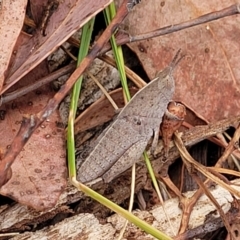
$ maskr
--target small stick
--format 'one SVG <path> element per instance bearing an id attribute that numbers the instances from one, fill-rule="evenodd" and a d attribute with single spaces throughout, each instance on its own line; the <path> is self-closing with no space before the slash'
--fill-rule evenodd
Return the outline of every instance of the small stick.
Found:
<path id="1" fill-rule="evenodd" d="M 30 92 L 35 90 L 44 85 L 49 83 L 62 76 L 73 71 L 76 67 L 76 63 L 72 63 L 60 69 L 55 71 L 44 77 L 38 80 L 34 83 L 30 85 L 20 88 L 15 91 L 5 94 L 2 96 L 0 96 L 1 100 L 0 101 L 0 107 L 3 103 L 4 104 L 20 97 Z"/>
<path id="2" fill-rule="evenodd" d="M 235 148 L 235 143 L 239 141 L 240 133 L 240 125 L 239 125 L 234 134 L 231 140 L 225 150 L 221 157 L 219 159 L 216 165 L 216 167 L 222 167 L 223 164 L 231 153 L 232 153 Z"/>
<path id="3" fill-rule="evenodd" d="M 238 14 L 240 13 L 240 4 L 235 4 L 228 7 L 218 11 L 213 12 L 206 14 L 194 19 L 181 23 L 173 25 L 171 25 L 146 33 L 135 36 L 131 36 L 128 34 L 119 34 L 116 38 L 117 45 L 123 45 L 127 43 L 145 40 L 146 39 L 152 38 L 165 35 L 185 29 L 195 26 L 210 22 L 216 20 L 229 16 L 233 15 Z M 102 50 L 101 53 L 102 54 L 106 52 L 111 49 L 111 48 L 110 44 L 106 44 Z"/>

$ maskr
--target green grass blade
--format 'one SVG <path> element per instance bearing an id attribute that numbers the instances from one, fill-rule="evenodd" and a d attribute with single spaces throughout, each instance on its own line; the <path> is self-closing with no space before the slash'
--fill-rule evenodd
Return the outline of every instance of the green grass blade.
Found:
<path id="1" fill-rule="evenodd" d="M 150 234 L 156 238 L 162 240 L 170 240 L 173 238 L 171 238 L 150 225 L 144 221 L 140 219 L 131 213 L 124 209 L 119 206 L 101 195 L 89 188 L 85 185 L 80 183 L 74 178 L 71 178 L 72 182 L 76 188 L 82 191 L 105 206 L 109 208 L 137 226 L 146 232 Z"/>
<path id="2" fill-rule="evenodd" d="M 81 75 L 73 87 L 73 89 L 71 99 L 69 114 L 68 127 L 67 138 L 68 160 L 68 164 L 69 174 L 70 178 L 77 175 L 76 174 L 75 154 L 75 150 L 74 129 L 74 122 L 76 114 L 77 106 L 83 77 Z M 92 18 L 91 20 L 84 25 L 82 32 L 81 41 L 80 45 L 78 58 L 77 65 L 79 65 L 83 58 L 87 55 L 90 44 L 91 37 L 95 18 Z"/>
<path id="3" fill-rule="evenodd" d="M 117 46 L 116 41 L 114 35 L 112 35 L 112 37 L 110 39 L 111 44 L 115 59 L 120 76 L 122 86 L 127 99 L 128 102 L 131 98 L 127 83 L 126 72 L 125 74 L 124 64 L 124 60 L 121 46 Z M 104 11 L 104 15 L 106 23 L 109 24 L 116 13 L 116 10 L 114 2 L 112 2 Z"/>

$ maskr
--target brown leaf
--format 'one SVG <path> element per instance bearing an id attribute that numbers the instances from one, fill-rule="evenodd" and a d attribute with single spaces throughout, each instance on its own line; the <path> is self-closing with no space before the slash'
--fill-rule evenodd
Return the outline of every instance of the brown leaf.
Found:
<path id="1" fill-rule="evenodd" d="M 43 36 L 38 29 L 35 34 L 29 41 L 25 41 L 24 45 L 15 53 L 15 61 L 11 67 L 5 86 L 1 93 L 3 93 L 14 84 L 18 81 L 43 60 L 58 47 L 70 37 L 73 33 L 104 8 L 112 1 L 108 0 L 88 1 L 90 0 L 74 1 L 67 0 L 65 1 L 60 1 L 57 9 L 55 10 L 50 19 L 46 29 L 46 36 Z"/>
<path id="2" fill-rule="evenodd" d="M 59 122 L 59 116 L 57 112 L 54 112 L 49 120 L 43 123 L 35 132 L 24 148 L 18 156 L 12 166 L 12 177 L 0 190 L 0 194 L 10 197 L 21 203 L 41 211 L 53 207 L 56 203 L 61 193 L 66 185 L 66 165 L 64 129 L 58 128 L 55 122 Z M 46 86 L 38 90 L 16 100 L 1 107 L 1 111 L 5 113 L 0 122 L 0 132 L 1 134 L 0 145 L 3 149 L 7 150 L 8 145 L 11 143 L 18 130 L 22 120 L 23 115 L 35 114 L 42 110 L 43 107 L 53 95 L 48 86 Z M 38 69 L 37 69 L 25 77 L 26 80 L 34 80 L 44 73 Z M 44 69 L 43 64 L 40 65 L 41 69 Z"/>
<path id="3" fill-rule="evenodd" d="M 50 0 L 30 0 L 30 5 L 32 17 L 36 25 L 38 26 L 40 25 L 42 20 L 43 14 L 44 9 L 47 7 L 49 1 L 50 3 Z"/>
<path id="4" fill-rule="evenodd" d="M 0 30 L 0 82 L 0 89 L 1 91 L 3 85 L 5 76 L 13 49 L 17 39 L 22 27 L 25 15 L 25 11 L 27 3 L 27 0 L 22 0 L 18 1 L 1 1 L 0 4 L 0 21 L 1 25 Z"/>
<path id="5" fill-rule="evenodd" d="M 240 51 L 240 44 L 239 40 L 240 32 L 239 26 L 240 18 L 236 16 L 222 18 L 222 19 L 167 35 L 138 42 L 130 43 L 129 46 L 138 56 L 150 79 L 170 61 L 172 55 L 180 48 L 187 53 L 185 60 L 182 61 L 175 74 L 176 84 L 176 88 L 174 100 L 186 103 L 193 109 L 209 121 L 218 120 L 230 116 L 236 116 L 240 107 L 240 103 L 238 100 L 240 97 L 239 85 L 240 77 L 238 55 Z M 129 28 L 129 32 L 133 36 L 147 32 L 150 32 L 156 29 L 196 18 L 204 14 L 219 10 L 236 3 L 234 0 L 221 1 L 198 1 L 200 0 L 178 2 L 174 1 L 163 1 L 153 0 L 150 5 L 148 0 L 143 0 L 128 17 L 125 23 Z M 138 23 L 141 18 L 141 24 Z"/>

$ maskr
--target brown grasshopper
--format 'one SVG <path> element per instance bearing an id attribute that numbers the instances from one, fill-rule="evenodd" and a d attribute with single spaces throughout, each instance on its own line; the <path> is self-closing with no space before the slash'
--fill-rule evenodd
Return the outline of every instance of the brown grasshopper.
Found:
<path id="1" fill-rule="evenodd" d="M 177 64 L 182 58 L 178 59 L 180 51 L 179 50 L 172 61 L 169 66 L 157 74 L 157 77 L 135 94 L 133 98 L 129 102 L 121 111 L 115 120 L 103 133 L 90 154 L 80 167 L 79 171 L 80 173 L 79 180 L 84 183 L 89 182 L 97 178 L 101 177 L 104 182 L 109 182 L 132 166 L 141 156 L 152 136 L 153 138 L 151 148 L 153 152 L 158 144 L 159 129 L 164 113 L 165 113 L 171 117 L 171 114 L 167 111 L 167 107 L 174 93 L 175 87 L 174 79 L 172 74 Z"/>

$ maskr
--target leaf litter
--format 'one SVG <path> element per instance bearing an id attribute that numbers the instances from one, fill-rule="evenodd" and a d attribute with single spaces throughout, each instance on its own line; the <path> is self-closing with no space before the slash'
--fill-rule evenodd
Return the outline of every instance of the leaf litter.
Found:
<path id="1" fill-rule="evenodd" d="M 12 166 L 12 177 L 0 190 L 1 194 L 12 198 L 21 203 L 41 211 L 53 207 L 56 203 L 60 195 L 66 186 L 66 180 L 67 176 L 64 132 L 64 128 L 59 128 L 56 123 L 60 121 L 59 114 L 55 111 L 47 122 L 45 122 L 37 129 L 16 159 Z M 38 90 L 20 98 L 8 104 L 5 104 L 1 111 L 6 111 L 4 119 L 0 121 L 0 127 L 1 135 L 0 144 L 3 149 L 7 150 L 8 146 L 16 134 L 21 123 L 23 115 L 34 114 L 41 110 L 43 106 L 45 106 L 48 100 L 54 95 L 50 90 L 48 85 Z"/>
<path id="2" fill-rule="evenodd" d="M 6 116 L 7 116 L 7 115 L 6 114 Z"/>
<path id="3" fill-rule="evenodd" d="M 64 129 L 58 126 L 60 119 L 58 113 L 54 112 L 34 133 L 15 160 L 12 166 L 11 178 L 0 190 L 1 194 L 12 198 L 21 203 L 41 211 L 51 208 L 55 205 L 60 195 L 65 188 L 67 179 L 66 168 L 65 138 Z M 5 74 L 1 73 L 1 77 L 4 77 L 4 86 L 1 93 L 7 91 L 11 86 L 13 90 L 27 83 L 47 75 L 39 67 L 47 63 L 43 60 L 65 41 L 78 29 L 91 18 L 108 5 L 111 1 L 107 0 L 89 1 L 61 1 L 57 9 L 52 13 L 51 18 L 46 27 L 44 36 L 38 28 L 31 36 L 21 32 L 14 49 L 9 49 L 9 53 L 13 53 L 9 66 L 7 60 L 4 64 L 8 66 L 7 71 L 5 69 Z M 38 90 L 1 106 L 1 136 L 5 136 L 0 139 L 1 149 L 1 155 L 4 155 L 15 136 L 22 122 L 24 116 L 28 116 L 41 112 L 55 93 L 50 90 L 49 86 L 45 86 Z M 11 42 L 15 43 L 17 38 L 13 38 Z M 19 86 L 14 85 L 20 80 Z M 22 26 L 18 27 L 20 32 Z M 35 20 L 38 17 L 34 16 Z"/>
<path id="4" fill-rule="evenodd" d="M 54 12 L 51 17 L 51 22 L 47 26 L 46 32 L 46 36 L 43 36 L 40 30 L 37 30 L 33 37 L 27 41 L 24 42 L 21 48 L 18 49 L 15 53 L 15 61 L 12 65 L 10 69 L 8 69 L 8 76 L 5 80 L 5 85 L 1 92 L 1 94 L 3 93 L 13 85 L 17 82 L 31 70 L 35 67 L 49 55 L 54 51 L 74 33 L 78 29 L 82 26 L 90 19 L 96 14 L 108 5 L 112 1 L 106 0 L 98 0 L 96 5 L 95 1 L 91 1 L 86 0 L 80 1 L 73 1 L 67 0 L 61 2 L 58 7 Z"/>
<path id="5" fill-rule="evenodd" d="M 13 50 L 19 34 L 21 30 L 25 15 L 25 9 L 27 4 L 27 0 L 19 0 L 14 3 L 14 8 L 11 1 L 1 1 L 0 6 L 0 21 L 1 25 L 0 30 L 1 41 L 0 48 L 0 89 L 3 89 L 2 88 L 10 60 Z"/>

